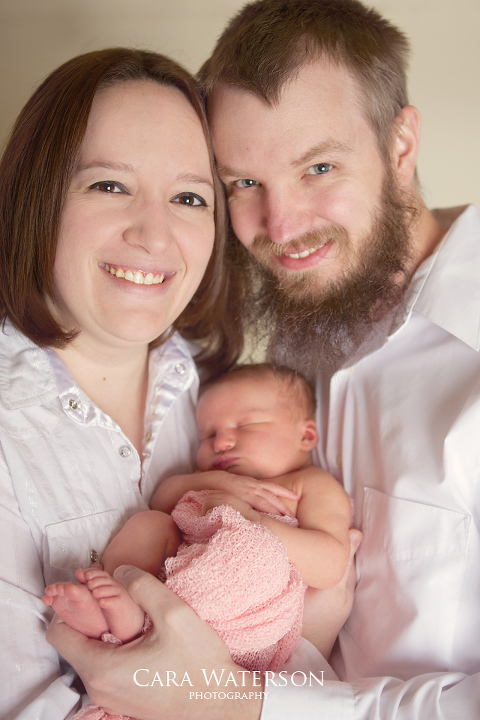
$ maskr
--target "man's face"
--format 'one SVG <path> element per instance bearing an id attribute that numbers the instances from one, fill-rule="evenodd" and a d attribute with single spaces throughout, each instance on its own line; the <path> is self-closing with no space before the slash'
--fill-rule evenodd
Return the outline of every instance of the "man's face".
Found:
<path id="1" fill-rule="evenodd" d="M 358 90 L 348 70 L 322 59 L 302 68 L 296 77 L 284 87 L 279 104 L 270 106 L 256 96 L 236 88 L 221 87 L 215 91 L 211 115 L 213 138 L 220 177 L 226 186 L 232 225 L 240 242 L 294 294 L 304 292 L 296 288 L 298 278 L 310 277 L 309 288 L 318 298 L 327 295 L 331 286 L 345 280 L 355 272 L 368 248 L 369 233 L 381 199 L 385 168 L 373 131 L 361 109 Z"/>
<path id="2" fill-rule="evenodd" d="M 243 283 L 253 279 L 244 313 L 261 333 L 266 327 L 270 337 L 270 358 L 295 367 L 310 377 L 323 361 L 337 368 L 366 340 L 375 323 L 400 304 L 413 267 L 412 238 L 420 206 L 413 189 L 414 153 L 401 157 L 394 154 L 415 145 L 395 139 L 392 166 L 382 157 L 373 131 L 363 113 L 357 86 L 346 69 L 322 59 L 304 67 L 284 87 L 278 103 L 272 107 L 255 96 L 237 88 L 220 87 L 215 90 L 210 115 L 219 174 L 226 187 L 232 224 L 236 235 L 257 263 L 238 257 L 234 272 L 243 271 Z"/>

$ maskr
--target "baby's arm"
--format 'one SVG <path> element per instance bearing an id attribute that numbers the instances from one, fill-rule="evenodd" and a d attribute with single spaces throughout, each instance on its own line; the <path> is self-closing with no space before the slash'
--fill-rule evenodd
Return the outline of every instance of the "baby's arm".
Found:
<path id="1" fill-rule="evenodd" d="M 221 470 L 212 470 L 192 474 L 172 476 L 161 483 L 151 498 L 150 507 L 154 510 L 170 513 L 181 498 L 187 491 L 214 490 L 236 496 L 255 509 L 264 512 L 292 516 L 293 514 L 281 498 L 297 501 L 299 496 L 291 490 L 281 485 L 268 481 L 263 482 L 246 476 L 241 476 Z"/>
<path id="2" fill-rule="evenodd" d="M 261 523 L 270 529 L 285 545 L 291 562 L 298 568 L 305 584 L 315 588 L 334 587 L 343 578 L 347 565 L 350 552 L 349 528 L 351 523 L 351 507 L 349 498 L 339 483 L 328 473 L 313 466 L 304 469 L 278 479 L 279 483 L 284 483 L 298 494 L 299 498 L 296 515 L 300 527 L 295 528 L 267 515 L 261 514 L 236 498 L 222 496 L 212 497 L 212 502 L 207 498 L 205 510 L 219 504 L 230 504 L 249 520 Z"/>

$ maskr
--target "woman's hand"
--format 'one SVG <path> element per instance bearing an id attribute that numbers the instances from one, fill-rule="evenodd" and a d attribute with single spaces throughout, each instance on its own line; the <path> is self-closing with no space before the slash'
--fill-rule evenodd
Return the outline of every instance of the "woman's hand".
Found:
<path id="1" fill-rule="evenodd" d="M 226 720 L 258 720 L 261 711 L 263 684 L 259 674 L 248 673 L 233 663 L 226 647 L 215 631 L 167 588 L 151 575 L 130 566 L 121 566 L 114 575 L 126 588 L 135 601 L 148 613 L 153 623 L 153 629 L 139 639 L 120 647 L 110 645 L 84 637 L 62 622 L 54 621 L 48 630 L 47 639 L 79 674 L 92 701 L 113 714 L 124 714 L 143 720 Z M 226 694 L 232 689 L 242 695 L 237 699 L 214 697 L 214 693 L 222 692 Z M 225 686 L 228 677 L 234 677 L 237 687 L 231 682 Z M 221 679 L 219 686 L 212 676 L 213 672 Z"/>

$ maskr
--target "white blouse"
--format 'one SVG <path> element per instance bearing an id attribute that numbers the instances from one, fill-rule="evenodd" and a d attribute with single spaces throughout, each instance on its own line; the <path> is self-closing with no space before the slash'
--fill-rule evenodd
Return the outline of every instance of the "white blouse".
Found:
<path id="1" fill-rule="evenodd" d="M 57 653 L 45 642 L 45 631 L 52 613 L 41 601 L 45 585 L 58 581 L 72 580 L 74 569 L 90 565 L 90 550 L 94 549 L 101 555 L 109 541 L 132 514 L 146 508 L 153 490 L 162 479 L 178 473 L 193 471 L 197 445 L 195 410 L 198 388 L 198 377 L 187 343 L 177 335 L 150 353 L 144 453 L 142 459 L 118 426 L 89 400 L 75 383 L 69 371 L 54 351 L 39 348 L 7 324 L 0 334 L 0 533 L 2 538 L 0 561 L 0 715 L 3 720 L 63 720 L 77 704 L 79 695 L 72 687 L 73 673 L 60 667 Z"/>

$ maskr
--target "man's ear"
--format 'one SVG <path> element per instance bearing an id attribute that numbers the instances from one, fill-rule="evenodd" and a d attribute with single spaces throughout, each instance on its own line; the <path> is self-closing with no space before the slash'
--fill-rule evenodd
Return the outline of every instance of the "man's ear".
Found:
<path id="1" fill-rule="evenodd" d="M 306 451 L 306 452 L 311 450 L 317 445 L 318 441 L 318 434 L 315 421 L 312 419 L 308 419 L 302 422 L 301 450 Z"/>
<path id="2" fill-rule="evenodd" d="M 407 187 L 414 181 L 415 171 L 419 148 L 421 121 L 418 110 L 414 107 L 409 105 L 402 108 L 395 121 L 393 129 L 393 140 L 392 157 L 393 169 L 396 176 L 401 187 Z"/>

